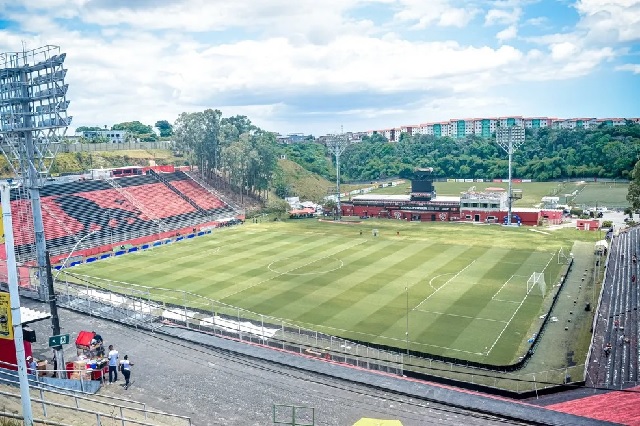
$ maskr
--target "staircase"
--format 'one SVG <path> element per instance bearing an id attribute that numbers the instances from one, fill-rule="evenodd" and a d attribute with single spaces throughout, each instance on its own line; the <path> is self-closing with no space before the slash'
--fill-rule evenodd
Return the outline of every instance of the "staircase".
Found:
<path id="1" fill-rule="evenodd" d="M 183 199 L 196 209 L 198 212 L 204 216 L 208 215 L 207 211 L 201 207 L 193 200 L 180 191 L 171 184 L 170 184 L 168 180 L 153 170 L 149 170 L 149 174 L 159 181 L 165 185 Z"/>
<path id="2" fill-rule="evenodd" d="M 66 226 L 64 221 L 63 221 L 48 207 L 46 202 L 41 202 L 41 206 L 44 211 L 46 211 L 49 216 L 54 219 L 57 224 L 70 236 L 77 242 L 81 240 L 79 239 L 77 233 L 71 230 Z"/>
<path id="3" fill-rule="evenodd" d="M 232 208 L 237 212 L 244 212 L 243 208 L 226 197 L 217 191 L 216 191 L 209 186 L 199 174 L 189 171 L 184 171 L 185 175 L 186 175 L 203 188 L 208 192 L 221 200 L 226 204 Z"/>
<path id="4" fill-rule="evenodd" d="M 112 187 L 133 205 L 145 215 L 152 220 L 153 223 L 157 225 L 159 229 L 165 232 L 170 230 L 164 223 L 161 219 L 156 216 L 153 212 L 146 208 L 134 197 L 125 190 L 112 178 L 107 178 L 109 179 L 105 179 Z"/>

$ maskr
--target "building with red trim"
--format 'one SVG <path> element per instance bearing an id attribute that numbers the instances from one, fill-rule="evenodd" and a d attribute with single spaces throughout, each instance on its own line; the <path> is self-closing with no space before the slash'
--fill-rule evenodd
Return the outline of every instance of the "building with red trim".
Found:
<path id="1" fill-rule="evenodd" d="M 469 191 L 462 193 L 460 197 L 448 196 L 437 196 L 432 179 L 432 169 L 417 169 L 411 182 L 411 193 L 407 195 L 391 195 L 369 194 L 355 196 L 349 201 L 341 202 L 341 214 L 347 216 L 371 217 L 413 221 L 438 221 L 442 222 L 457 221 L 465 221 L 479 223 L 505 223 L 508 215 L 508 192 L 501 188 L 489 188 L 483 192 Z M 518 207 L 512 209 L 512 223 L 534 226 L 544 223 L 551 224 L 558 224 L 562 222 L 563 210 L 539 209 Z"/>

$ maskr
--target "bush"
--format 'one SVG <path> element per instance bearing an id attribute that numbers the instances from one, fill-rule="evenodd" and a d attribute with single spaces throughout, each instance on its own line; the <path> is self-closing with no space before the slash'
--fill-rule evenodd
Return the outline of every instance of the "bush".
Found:
<path id="1" fill-rule="evenodd" d="M 574 215 L 579 217 L 583 215 L 583 210 L 579 208 L 571 208 L 570 213 L 570 215 L 574 216 Z"/>
<path id="2" fill-rule="evenodd" d="M 22 426 L 22 422 L 16 419 L 4 417 L 3 418 L 0 414 L 0 426 Z"/>
<path id="3" fill-rule="evenodd" d="M 611 228 L 613 226 L 613 222 L 610 220 L 606 220 L 608 221 L 603 221 L 601 225 L 602 228 Z"/>

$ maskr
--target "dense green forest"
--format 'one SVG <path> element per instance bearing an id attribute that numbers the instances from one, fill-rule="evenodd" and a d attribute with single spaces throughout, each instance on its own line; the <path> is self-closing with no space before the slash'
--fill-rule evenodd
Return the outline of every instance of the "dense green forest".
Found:
<path id="1" fill-rule="evenodd" d="M 494 141 L 472 136 L 465 139 L 437 138 L 427 135 L 417 135 L 413 137 L 403 133 L 400 143 L 389 144 L 383 136 L 365 137 L 363 141 L 348 146 L 342 157 L 341 172 L 344 180 L 374 180 L 394 176 L 408 177 L 415 167 L 433 167 L 438 176 L 453 178 L 480 178 L 489 179 L 506 177 L 508 172 L 507 154 Z M 599 128 L 594 130 L 565 130 L 542 129 L 535 131 L 527 129 L 526 142 L 514 154 L 514 177 L 535 179 L 541 181 L 565 178 L 596 177 L 628 179 L 640 153 L 640 124 L 630 124 L 625 126 Z M 287 157 L 308 169 L 328 178 L 335 173 L 332 161 L 324 146 L 313 143 L 302 143 L 279 148 Z"/>

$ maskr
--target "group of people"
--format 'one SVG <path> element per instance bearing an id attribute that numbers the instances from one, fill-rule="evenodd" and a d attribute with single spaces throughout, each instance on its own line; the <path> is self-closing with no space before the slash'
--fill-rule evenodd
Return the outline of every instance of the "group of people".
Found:
<path id="1" fill-rule="evenodd" d="M 119 359 L 119 352 L 115 349 L 113 345 L 108 346 L 109 351 L 107 356 L 108 358 L 109 384 L 112 384 L 118 380 L 118 369 L 122 373 L 125 379 L 125 383 L 124 387 L 125 391 L 130 386 L 130 382 L 131 368 L 134 364 L 129 360 L 128 355 L 124 355 L 122 360 Z"/>

